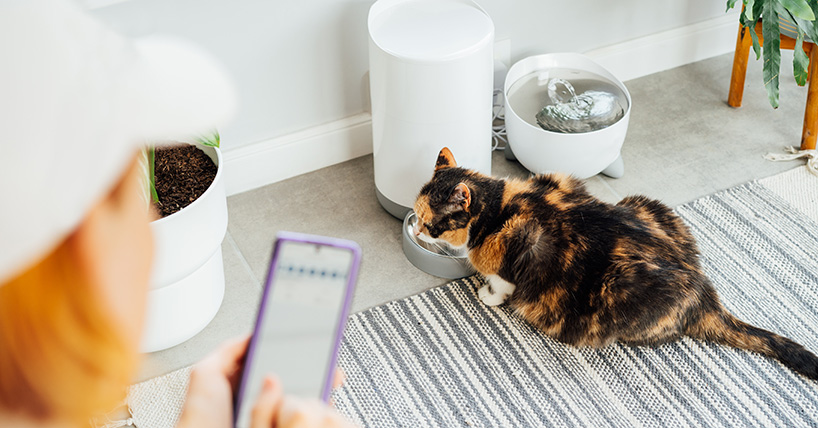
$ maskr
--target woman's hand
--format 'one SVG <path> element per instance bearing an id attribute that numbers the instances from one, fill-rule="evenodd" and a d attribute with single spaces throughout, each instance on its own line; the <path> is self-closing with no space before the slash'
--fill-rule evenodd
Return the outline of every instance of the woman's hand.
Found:
<path id="1" fill-rule="evenodd" d="M 221 428 L 232 427 L 233 421 L 233 394 L 236 388 L 240 371 L 241 360 L 247 349 L 249 338 L 226 342 L 196 365 L 191 372 L 187 395 L 182 414 L 176 427 L 183 428 L 217 427 Z"/>
<path id="2" fill-rule="evenodd" d="M 191 373 L 186 400 L 177 428 L 230 428 L 233 423 L 233 396 L 238 384 L 241 361 L 246 351 L 249 339 L 246 338 L 225 343 L 195 366 Z M 262 389 L 252 411 L 251 420 L 251 428 L 346 428 L 354 426 L 330 406 L 318 400 L 307 400 L 296 397 L 284 396 L 280 383 L 275 376 L 266 376 Z M 343 373 L 336 370 L 333 383 L 336 388 L 343 382 Z"/>
<path id="3" fill-rule="evenodd" d="M 255 406 L 252 411 L 251 421 L 251 428 L 354 428 L 353 424 L 346 419 L 330 406 L 316 399 L 304 399 L 297 397 L 283 395 L 280 383 L 274 376 L 268 376 L 264 381 L 263 387 Z M 337 371 L 334 382 L 338 385 L 341 377 Z"/>

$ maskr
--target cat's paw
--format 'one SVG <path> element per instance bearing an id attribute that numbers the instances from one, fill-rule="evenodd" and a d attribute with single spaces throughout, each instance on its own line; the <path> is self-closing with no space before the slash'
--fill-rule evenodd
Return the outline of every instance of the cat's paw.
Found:
<path id="1" fill-rule="evenodd" d="M 501 293 L 493 293 L 490 291 L 490 287 L 487 285 L 478 289 L 478 296 L 481 301 L 488 306 L 498 306 L 504 303 L 508 299 L 509 294 Z"/>
<path id="2" fill-rule="evenodd" d="M 478 290 L 478 296 L 483 303 L 489 306 L 497 306 L 503 304 L 513 293 L 516 288 L 514 284 L 504 280 L 497 275 L 486 275 L 487 284 L 485 286 Z"/>

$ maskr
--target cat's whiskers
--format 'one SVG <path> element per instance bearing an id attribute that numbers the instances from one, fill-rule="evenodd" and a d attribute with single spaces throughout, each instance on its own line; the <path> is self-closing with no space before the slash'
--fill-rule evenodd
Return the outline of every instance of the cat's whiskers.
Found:
<path id="1" fill-rule="evenodd" d="M 451 247 L 447 245 L 443 245 L 435 241 L 426 241 L 438 248 L 442 254 L 453 258 L 460 264 L 464 266 L 471 263 L 468 258 L 464 258 L 459 255 L 454 253 L 455 252 L 450 251 Z"/>
<path id="2" fill-rule="evenodd" d="M 442 245 L 437 242 L 432 241 L 434 242 L 431 243 L 438 248 L 442 254 L 453 257 L 457 256 L 453 253 L 449 251 L 449 247 L 446 245 Z"/>

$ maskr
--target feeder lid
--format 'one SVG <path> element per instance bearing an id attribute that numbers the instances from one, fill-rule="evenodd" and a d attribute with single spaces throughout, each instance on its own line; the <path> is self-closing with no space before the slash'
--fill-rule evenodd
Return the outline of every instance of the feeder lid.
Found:
<path id="1" fill-rule="evenodd" d="M 408 0 L 402 1 L 380 0 L 370 9 L 369 20 L 370 37 L 379 48 L 395 56 L 415 61 L 443 61 L 464 56 L 493 41 L 494 27 L 490 17 L 474 2 L 467 0 Z"/>

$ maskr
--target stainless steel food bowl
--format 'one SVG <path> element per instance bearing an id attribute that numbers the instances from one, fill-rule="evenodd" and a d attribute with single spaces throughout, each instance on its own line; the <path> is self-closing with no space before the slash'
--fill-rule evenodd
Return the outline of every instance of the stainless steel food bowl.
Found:
<path id="1" fill-rule="evenodd" d="M 446 246 L 438 246 L 416 239 L 415 230 L 417 219 L 414 212 L 410 211 L 406 216 L 403 223 L 403 251 L 409 261 L 415 266 L 421 270 L 432 275 L 449 279 L 456 279 L 472 275 L 476 272 L 468 259 L 466 251 L 458 251 Z"/>

